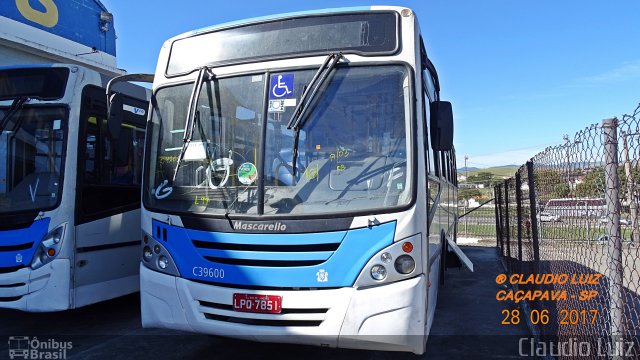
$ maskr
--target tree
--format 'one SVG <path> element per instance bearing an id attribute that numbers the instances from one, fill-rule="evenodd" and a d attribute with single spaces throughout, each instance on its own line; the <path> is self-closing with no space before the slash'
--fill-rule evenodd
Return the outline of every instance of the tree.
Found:
<path id="1" fill-rule="evenodd" d="M 478 199 L 482 197 L 482 194 L 480 190 L 473 188 L 469 188 L 471 189 L 459 189 L 458 194 L 458 200 L 467 200 L 471 198 Z"/>

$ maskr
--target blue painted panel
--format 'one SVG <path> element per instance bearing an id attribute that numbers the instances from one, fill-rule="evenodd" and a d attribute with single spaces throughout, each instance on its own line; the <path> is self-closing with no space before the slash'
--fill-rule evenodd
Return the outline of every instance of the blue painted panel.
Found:
<path id="1" fill-rule="evenodd" d="M 392 244 L 394 238 L 396 223 L 392 222 L 376 226 L 345 231 L 299 234 L 267 234 L 219 233 L 191 230 L 154 221 L 153 226 L 155 230 L 158 226 L 167 230 L 167 241 L 159 240 L 171 254 L 182 276 L 189 279 L 240 285 L 280 287 L 348 287 L 353 285 L 363 267 L 375 253 Z M 207 260 L 203 256 L 210 256 L 212 249 L 197 249 L 191 241 L 215 242 L 222 237 L 228 243 L 246 244 L 250 238 L 253 244 L 275 245 L 280 244 L 297 245 L 340 244 L 336 251 L 332 252 L 323 251 L 309 252 L 301 257 L 296 257 L 299 253 L 280 253 L 288 255 L 288 259 L 299 260 L 308 260 L 310 256 L 325 256 L 331 253 L 327 260 L 318 265 L 285 267 L 255 266 L 245 266 L 215 263 Z M 199 268 L 219 269 L 224 271 L 224 278 L 213 279 L 195 275 L 203 273 Z M 250 259 L 258 260 L 282 260 L 282 255 L 269 259 L 264 254 Z M 230 258 L 241 251 L 223 251 L 218 253 Z"/>
<path id="2" fill-rule="evenodd" d="M 116 52 L 115 40 L 116 36 L 113 22 L 108 23 L 108 28 L 106 32 L 101 30 L 103 23 L 100 18 L 101 13 L 107 9 L 97 0 L 45 0 L 41 1 L 13 0 L 0 1 L 0 15 L 19 22 L 81 44 L 115 56 Z"/>
<path id="3" fill-rule="evenodd" d="M 22 265 L 30 265 L 34 254 L 41 241 L 47 233 L 49 228 L 50 218 L 35 221 L 29 228 L 4 231 L 0 231 L 0 248 L 8 246 L 12 246 L 25 244 L 33 242 L 33 244 L 29 249 L 16 251 L 0 251 L 0 267 L 12 267 Z"/>

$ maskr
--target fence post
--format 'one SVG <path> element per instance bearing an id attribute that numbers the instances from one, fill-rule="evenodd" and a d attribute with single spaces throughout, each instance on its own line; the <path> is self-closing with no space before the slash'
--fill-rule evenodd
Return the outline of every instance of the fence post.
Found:
<path id="1" fill-rule="evenodd" d="M 518 260 L 522 263 L 522 257 L 523 253 L 522 246 L 522 191 L 521 186 L 522 188 L 521 177 L 519 170 L 515 175 L 516 191 L 516 206 L 517 228 L 518 254 Z"/>
<path id="2" fill-rule="evenodd" d="M 505 220 L 504 225 L 506 232 L 506 245 L 507 253 L 508 269 L 511 273 L 511 242 L 510 229 L 509 206 L 509 180 L 504 180 L 504 197 L 505 195 L 504 203 L 505 207 L 504 212 L 504 216 Z"/>
<path id="3" fill-rule="evenodd" d="M 501 251 L 501 255 L 503 258 L 505 253 L 504 250 L 503 227 L 502 218 L 502 191 L 500 185 L 496 185 L 495 191 L 496 191 L 496 207 L 497 217 L 497 227 L 496 231 Z"/>
<path id="4" fill-rule="evenodd" d="M 533 246 L 534 261 L 537 265 L 540 260 L 539 249 L 539 245 L 537 215 L 537 205 L 535 185 L 534 169 L 534 165 L 532 161 L 528 161 L 526 164 L 528 177 L 529 194 L 530 208 L 530 218 L 531 234 Z"/>
<path id="5" fill-rule="evenodd" d="M 500 228 L 499 221 L 500 221 L 499 217 L 498 204 L 499 204 L 498 197 L 498 190 L 497 185 L 493 187 L 494 197 L 494 208 L 495 214 L 496 234 L 496 247 L 500 247 L 500 235 L 499 237 L 500 232 Z"/>
<path id="6" fill-rule="evenodd" d="M 619 121 L 615 118 L 603 120 L 602 125 L 604 139 L 605 167 L 605 181 L 606 185 L 605 198 L 607 206 L 607 228 L 608 240 L 607 244 L 608 258 L 607 274 L 609 283 L 609 307 L 611 326 L 611 336 L 612 346 L 623 343 L 621 337 L 624 333 L 623 312 L 624 303 L 623 292 L 623 280 L 624 276 L 622 264 L 622 241 L 620 227 L 620 183 L 618 173 L 618 149 L 617 126 Z M 614 356 L 613 359 L 619 359 L 623 358 Z"/>

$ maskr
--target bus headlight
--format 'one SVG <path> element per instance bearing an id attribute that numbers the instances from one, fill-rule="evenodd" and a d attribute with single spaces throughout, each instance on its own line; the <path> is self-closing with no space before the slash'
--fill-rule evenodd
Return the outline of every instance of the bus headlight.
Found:
<path id="1" fill-rule="evenodd" d="M 423 275 L 422 269 L 422 259 L 423 241 L 421 232 L 405 238 L 398 239 L 385 248 L 373 255 L 361 271 L 354 284 L 355 288 L 362 288 L 386 285 L 391 283 L 405 280 L 416 276 Z"/>
<path id="2" fill-rule="evenodd" d="M 394 264 L 396 271 L 402 274 L 409 274 L 413 272 L 415 268 L 415 262 L 413 258 L 411 256 L 407 255 L 400 255 L 396 260 Z"/>
<path id="3" fill-rule="evenodd" d="M 152 260 L 153 256 L 153 254 L 151 250 L 148 246 L 145 246 L 143 250 L 143 259 L 148 262 Z"/>
<path id="4" fill-rule="evenodd" d="M 384 266 L 380 265 L 374 265 L 371 269 L 371 276 L 374 280 L 381 281 L 385 279 L 387 274 L 386 268 Z"/>
<path id="5" fill-rule="evenodd" d="M 159 257 L 158 262 L 158 266 L 162 269 L 164 270 L 165 269 L 168 267 L 169 263 L 168 259 L 166 258 L 167 257 L 163 255 Z"/>
<path id="6" fill-rule="evenodd" d="M 174 276 L 180 276 L 179 271 L 171 255 L 167 250 L 162 242 L 156 240 L 150 235 L 143 233 L 142 264 L 146 267 L 155 271 Z"/>
<path id="7" fill-rule="evenodd" d="M 62 243 L 66 226 L 66 224 L 62 224 L 45 235 L 35 253 L 30 267 L 35 270 L 50 262 L 57 257 L 61 250 Z"/>

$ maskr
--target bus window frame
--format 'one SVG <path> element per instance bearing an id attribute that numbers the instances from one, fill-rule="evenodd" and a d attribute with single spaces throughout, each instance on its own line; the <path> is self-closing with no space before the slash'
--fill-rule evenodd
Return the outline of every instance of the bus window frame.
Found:
<path id="1" fill-rule="evenodd" d="M 147 182 L 150 169 L 150 163 L 145 155 L 142 189 L 142 205 L 145 210 L 154 212 L 179 216 L 194 217 L 206 219 L 261 220 L 297 220 L 345 218 L 378 214 L 388 214 L 406 211 L 415 206 L 418 194 L 418 163 L 417 159 L 418 149 L 418 142 L 413 135 L 417 133 L 417 102 L 416 73 L 415 69 L 410 63 L 401 60 L 387 61 L 377 61 L 373 60 L 354 63 L 340 63 L 337 67 L 398 66 L 405 67 L 409 80 L 409 96 L 410 115 L 408 131 L 411 151 L 412 188 L 410 201 L 405 205 L 390 207 L 373 208 L 365 210 L 335 213 L 266 215 L 262 214 L 249 215 L 245 214 L 232 214 L 224 215 L 195 213 L 183 211 L 170 211 L 153 207 L 148 204 L 146 191 L 145 187 L 150 186 Z M 232 77 L 270 74 L 303 70 L 317 70 L 317 65 L 291 66 L 286 67 L 253 69 L 248 71 L 216 76 L 216 80 Z M 150 99 L 150 110 L 146 136 L 149 137 L 152 124 L 151 120 L 156 107 L 156 93 L 165 88 L 195 83 L 193 79 L 183 81 L 169 82 L 155 88 Z M 145 141 L 145 154 L 149 154 L 159 149 L 151 149 L 151 141 Z M 268 91 L 264 94 L 265 107 L 268 103 Z"/>
<path id="2" fill-rule="evenodd" d="M 65 173 L 65 169 L 67 161 L 67 147 L 69 140 L 71 119 L 70 118 L 71 113 L 69 104 L 63 103 L 53 103 L 42 103 L 30 105 L 25 105 L 26 107 L 35 109 L 36 108 L 61 108 L 64 110 L 66 121 L 66 128 L 63 137 L 63 145 L 61 155 L 61 166 L 59 180 L 59 189 L 56 195 L 57 199 L 55 204 L 51 206 L 37 209 L 14 211 L 8 212 L 4 214 L 0 214 L 0 219 L 6 219 L 6 216 L 22 215 L 20 218 L 33 214 L 31 221 L 34 220 L 39 213 L 54 210 L 60 206 L 65 189 L 64 183 Z"/>

